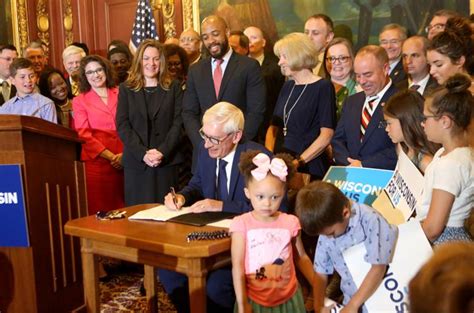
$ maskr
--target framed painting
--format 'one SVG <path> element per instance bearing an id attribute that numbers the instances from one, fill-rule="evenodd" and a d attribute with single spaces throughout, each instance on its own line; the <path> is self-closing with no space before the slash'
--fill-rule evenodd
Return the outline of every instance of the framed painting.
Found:
<path id="1" fill-rule="evenodd" d="M 26 46 L 28 40 L 26 12 L 26 0 L 0 0 L 0 17 L 0 44 L 14 44 L 19 51 Z"/>
<path id="2" fill-rule="evenodd" d="M 186 0 L 192 1 L 193 9 L 193 23 L 194 29 L 199 30 L 202 19 L 208 15 L 215 14 L 223 17 L 227 22 L 231 30 L 242 30 L 248 26 L 256 26 L 262 29 L 271 43 L 291 32 L 302 32 L 304 28 L 304 22 L 310 16 L 317 13 L 323 13 L 331 17 L 335 25 L 336 36 L 350 37 L 357 48 L 370 43 L 378 43 L 378 32 L 385 25 L 391 23 L 397 23 L 406 27 L 410 35 L 419 34 L 424 34 L 424 29 L 429 22 L 433 13 L 441 8 L 455 10 L 465 15 L 470 11 L 470 0 L 400 0 L 396 1 L 390 0 L 341 0 L 337 1 L 329 0 Z"/>

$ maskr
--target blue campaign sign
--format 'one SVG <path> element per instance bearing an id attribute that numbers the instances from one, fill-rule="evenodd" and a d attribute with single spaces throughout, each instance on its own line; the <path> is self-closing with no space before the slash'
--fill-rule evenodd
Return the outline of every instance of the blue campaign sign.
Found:
<path id="1" fill-rule="evenodd" d="M 332 166 L 328 171 L 323 179 L 323 181 L 329 182 L 333 184 L 337 187 L 350 199 L 360 203 L 364 203 L 368 205 L 372 204 L 387 184 L 393 175 L 393 171 L 377 169 L 356 167 Z"/>
<path id="2" fill-rule="evenodd" d="M 24 200 L 24 196 L 21 171 L 21 165 L 0 165 L 0 247 L 27 247 L 30 245 L 29 241 L 27 220 Z"/>

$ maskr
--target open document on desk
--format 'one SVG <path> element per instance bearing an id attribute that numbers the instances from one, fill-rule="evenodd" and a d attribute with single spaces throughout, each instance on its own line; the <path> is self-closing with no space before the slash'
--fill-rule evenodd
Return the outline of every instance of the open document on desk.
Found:
<path id="1" fill-rule="evenodd" d="M 192 213 L 189 207 L 184 207 L 178 211 L 168 209 L 164 204 L 150 209 L 140 211 L 129 217 L 130 220 L 143 220 L 166 221 L 180 223 L 197 226 L 202 226 L 206 225 L 224 228 L 229 228 L 232 218 L 237 215 L 236 213 L 226 212 L 210 212 Z"/>
<path id="2" fill-rule="evenodd" d="M 159 205 L 150 209 L 140 211 L 129 217 L 130 220 L 146 220 L 165 221 L 184 214 L 190 213 L 191 211 L 189 207 L 184 207 L 180 210 L 171 210 L 167 208 L 167 207 L 163 205 Z"/>

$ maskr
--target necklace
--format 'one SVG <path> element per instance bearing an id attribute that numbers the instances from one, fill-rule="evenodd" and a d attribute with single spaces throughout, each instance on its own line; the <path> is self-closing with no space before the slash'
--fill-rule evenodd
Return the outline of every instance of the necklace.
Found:
<path id="1" fill-rule="evenodd" d="M 143 88 L 145 92 L 149 94 L 154 93 L 158 90 L 158 86 L 147 86 L 149 87 L 145 87 Z"/>
<path id="2" fill-rule="evenodd" d="M 295 102 L 291 107 L 287 113 L 287 106 L 293 92 L 296 85 L 296 83 L 295 83 L 292 88 L 290 92 L 289 96 L 284 106 L 283 119 L 284 126 L 283 131 L 283 135 L 286 136 L 287 134 L 287 127 L 289 119 L 293 110 L 298 102 L 302 96 L 308 84 L 305 84 L 303 89 L 299 96 L 298 97 Z"/>

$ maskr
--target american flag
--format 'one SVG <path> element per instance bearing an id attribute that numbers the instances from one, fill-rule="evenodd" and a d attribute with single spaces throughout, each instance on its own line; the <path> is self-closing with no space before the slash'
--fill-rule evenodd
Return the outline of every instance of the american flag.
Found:
<path id="1" fill-rule="evenodd" d="M 132 52 L 135 52 L 139 45 L 144 39 L 151 38 L 158 40 L 159 38 L 157 33 L 156 24 L 149 1 L 150 0 L 139 0 L 137 5 L 136 16 L 131 35 L 130 43 L 129 45 Z"/>

